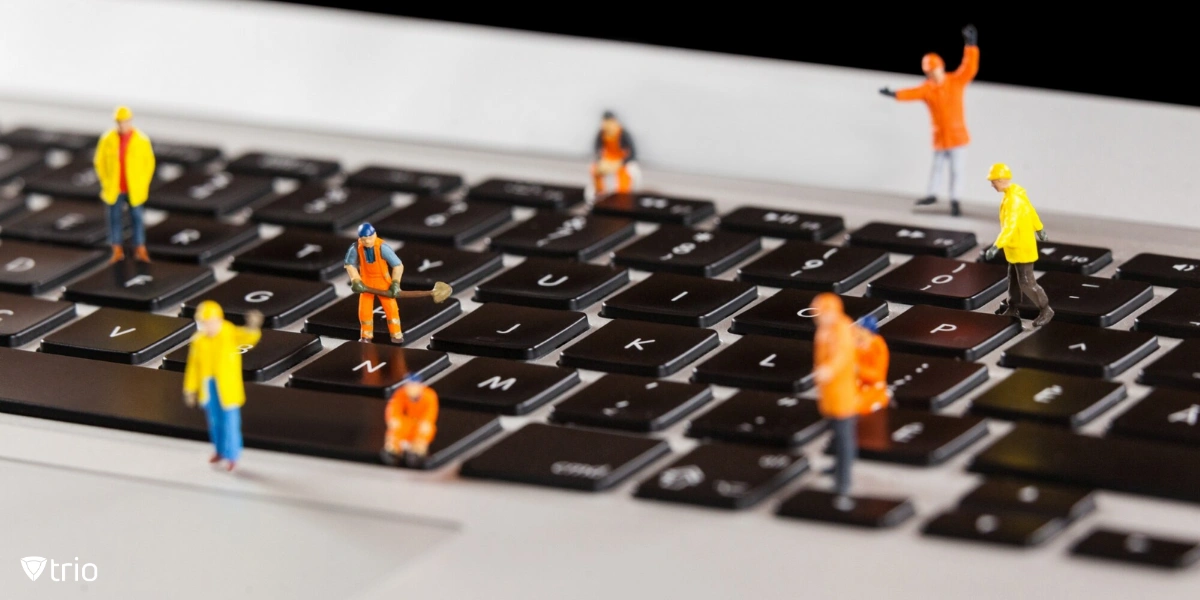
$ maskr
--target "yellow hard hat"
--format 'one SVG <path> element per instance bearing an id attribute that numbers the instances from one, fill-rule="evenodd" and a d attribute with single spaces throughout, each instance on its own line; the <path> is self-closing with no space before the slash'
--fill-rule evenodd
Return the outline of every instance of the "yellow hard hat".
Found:
<path id="1" fill-rule="evenodd" d="M 128 107 L 124 106 L 120 106 L 116 108 L 114 115 L 114 121 L 122 121 L 129 120 L 133 117 L 132 112 Z"/>
<path id="2" fill-rule="evenodd" d="M 1002 163 L 996 163 L 991 166 L 988 176 L 988 180 L 992 181 L 1000 179 L 1012 179 L 1012 174 L 1008 166 Z"/>
<path id="3" fill-rule="evenodd" d="M 207 300 L 200 303 L 196 311 L 196 318 L 202 321 L 206 321 L 210 319 L 224 319 L 222 307 L 214 301 Z"/>

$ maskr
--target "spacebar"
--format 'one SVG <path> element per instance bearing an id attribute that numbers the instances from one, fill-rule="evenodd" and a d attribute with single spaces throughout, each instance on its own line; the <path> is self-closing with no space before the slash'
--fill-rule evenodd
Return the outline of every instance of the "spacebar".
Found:
<path id="1" fill-rule="evenodd" d="M 1156 442 L 1085 436 L 1042 425 L 1018 424 L 1009 434 L 975 457 L 969 469 L 980 473 L 1034 478 L 1042 480 L 1200 503 L 1200 450 Z"/>

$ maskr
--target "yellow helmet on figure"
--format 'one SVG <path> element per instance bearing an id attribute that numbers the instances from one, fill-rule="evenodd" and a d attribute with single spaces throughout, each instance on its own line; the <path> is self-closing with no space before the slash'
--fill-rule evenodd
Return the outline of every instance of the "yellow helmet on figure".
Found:
<path id="1" fill-rule="evenodd" d="M 212 319 L 224 319 L 223 311 L 220 305 L 214 301 L 207 300 L 200 303 L 196 311 L 196 320 L 206 321 Z"/>
<path id="2" fill-rule="evenodd" d="M 124 121 L 132 119 L 132 111 L 128 107 L 124 106 L 120 106 L 115 109 L 114 116 L 114 121 Z"/>
<path id="3" fill-rule="evenodd" d="M 988 180 L 993 181 L 1001 179 L 1011 179 L 1012 175 L 1011 171 L 1007 165 L 1003 163 L 997 163 L 992 165 L 988 175 Z"/>

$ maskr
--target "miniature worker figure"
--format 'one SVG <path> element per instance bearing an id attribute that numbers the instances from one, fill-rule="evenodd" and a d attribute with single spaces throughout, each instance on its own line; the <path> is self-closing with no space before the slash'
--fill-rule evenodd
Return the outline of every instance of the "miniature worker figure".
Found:
<path id="1" fill-rule="evenodd" d="M 1007 316 L 1019 316 L 1019 305 L 1023 294 L 1031 299 L 1040 312 L 1032 324 L 1040 328 L 1052 319 L 1054 312 L 1049 305 L 1048 296 L 1034 277 L 1034 266 L 1039 256 L 1037 241 L 1047 241 L 1048 237 L 1036 212 L 1029 200 L 1025 189 L 1011 181 L 1012 173 L 1007 165 L 998 163 L 991 166 L 988 178 L 994 189 L 1004 194 L 1000 209 L 1001 231 L 992 246 L 985 250 L 985 258 L 991 260 L 999 250 L 1003 250 L 1008 264 L 1008 296 L 996 313 Z"/>
<path id="2" fill-rule="evenodd" d="M 145 245 L 143 213 L 156 165 L 155 157 L 149 137 L 132 125 L 132 113 L 129 108 L 122 106 L 117 108 L 114 115 L 116 126 L 101 136 L 97 145 L 94 157 L 94 168 L 101 187 L 101 198 L 108 206 L 109 240 L 112 247 L 111 263 L 115 263 L 124 259 L 123 237 L 123 207 L 128 206 L 133 228 L 133 241 L 136 261 L 150 262 Z"/>
<path id="3" fill-rule="evenodd" d="M 891 395 L 887 382 L 890 354 L 885 341 L 878 333 L 877 320 L 870 315 L 862 318 L 856 329 L 857 347 L 856 356 L 860 414 L 869 414 L 888 407 L 891 403 Z"/>
<path id="4" fill-rule="evenodd" d="M 852 464 L 857 455 L 856 422 L 860 409 L 857 367 L 859 343 L 855 325 L 845 313 L 841 299 L 832 293 L 823 293 L 814 298 L 811 306 L 816 312 L 816 332 L 814 340 L 814 375 L 819 391 L 818 407 L 821 414 L 832 422 L 834 436 L 836 492 L 838 496 L 846 496 L 849 491 Z"/>
<path id="5" fill-rule="evenodd" d="M 926 54 L 922 60 L 922 69 L 926 76 L 926 81 L 917 87 L 893 91 L 885 87 L 880 92 L 901 101 L 921 100 L 926 103 L 932 119 L 934 158 L 926 197 L 917 200 L 916 205 L 928 205 L 936 202 L 938 192 L 942 185 L 944 171 L 949 167 L 950 175 L 950 200 L 951 214 L 958 217 L 961 213 L 959 202 L 962 190 L 965 151 L 970 139 L 964 118 L 963 97 L 965 88 L 976 76 L 979 66 L 979 49 L 977 45 L 977 31 L 971 24 L 962 30 L 965 46 L 961 65 L 952 73 L 945 73 L 945 63 L 939 55 L 932 53 Z"/>
<path id="6" fill-rule="evenodd" d="M 215 302 L 207 299 L 198 306 L 195 315 L 198 331 L 191 339 L 184 377 L 184 398 L 187 405 L 193 408 L 198 401 L 206 410 L 210 438 L 216 449 L 209 463 L 226 462 L 226 470 L 232 471 L 241 454 L 242 444 L 240 408 L 245 404 L 242 363 L 240 347 L 256 345 L 261 337 L 262 314 L 253 310 L 246 314 L 244 328 L 225 321 L 222 308 Z"/>
<path id="7" fill-rule="evenodd" d="M 611 192 L 624 193 L 634 190 L 640 179 L 640 171 L 638 167 L 635 147 L 631 137 L 611 111 L 606 111 L 603 115 L 600 131 L 597 135 L 594 146 L 595 158 L 591 166 L 592 186 L 593 196 Z"/>
<path id="8" fill-rule="evenodd" d="M 400 292 L 403 264 L 391 247 L 381 241 L 371 223 L 363 223 L 358 230 L 359 240 L 350 247 L 345 257 L 345 268 L 349 276 L 352 291 L 359 294 L 360 341 L 370 343 L 374 337 L 374 299 L 378 299 L 384 310 L 391 341 L 397 345 L 404 342 L 396 296 Z"/>
<path id="9" fill-rule="evenodd" d="M 394 393 L 384 409 L 387 426 L 384 451 L 384 458 L 392 463 L 402 460 L 409 466 L 414 466 L 427 455 L 429 446 L 436 435 L 438 412 L 438 397 L 435 391 L 422 383 L 419 376 L 411 375 L 400 389 Z"/>

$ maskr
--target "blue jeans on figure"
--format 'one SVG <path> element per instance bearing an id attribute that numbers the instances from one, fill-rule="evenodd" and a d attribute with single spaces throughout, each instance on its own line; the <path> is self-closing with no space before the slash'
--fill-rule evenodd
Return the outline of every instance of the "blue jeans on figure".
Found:
<path id="1" fill-rule="evenodd" d="M 144 206 L 133 207 L 129 205 L 128 194 L 122 193 L 118 197 L 115 203 L 109 207 L 108 219 L 110 232 L 109 236 L 110 244 L 114 246 L 121 245 L 123 241 L 123 221 L 122 217 L 123 207 L 128 207 L 130 213 L 133 230 L 133 242 L 135 247 L 145 246 L 144 222 L 143 218 Z"/>
<path id="2" fill-rule="evenodd" d="M 207 382 L 209 393 L 209 398 L 205 406 L 210 437 L 218 457 L 232 463 L 237 461 L 240 456 L 243 445 L 241 431 L 240 408 L 225 409 L 221 405 L 215 380 L 210 378 Z"/>

